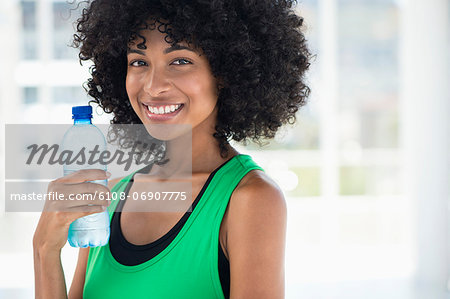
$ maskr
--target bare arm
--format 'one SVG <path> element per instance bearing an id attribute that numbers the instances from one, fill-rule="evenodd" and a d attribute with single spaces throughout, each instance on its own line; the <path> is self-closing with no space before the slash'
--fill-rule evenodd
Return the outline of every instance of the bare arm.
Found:
<path id="1" fill-rule="evenodd" d="M 85 276 L 89 252 L 89 248 L 80 248 L 77 265 L 76 268 L 70 289 L 68 296 L 69 299 L 82 299 L 85 280 Z"/>
<path id="2" fill-rule="evenodd" d="M 81 299 L 83 298 L 83 292 L 88 255 L 89 255 L 89 248 L 80 248 L 79 250 L 78 261 L 68 296 L 65 283 L 65 279 L 59 253 L 51 254 L 45 254 L 41 256 L 38 250 L 35 250 L 34 255 L 35 278 L 36 292 L 35 291 L 36 298 L 58 298 Z M 52 293 L 46 293 L 46 290 L 52 290 Z"/>
<path id="3" fill-rule="evenodd" d="M 230 299 L 252 298 L 265 299 L 279 299 L 284 298 L 284 286 L 285 282 L 284 269 L 284 259 L 286 224 L 287 213 L 286 204 L 283 194 L 276 184 L 268 178 L 262 175 L 240 189 L 236 189 L 229 206 L 230 218 L 228 224 L 227 247 L 230 263 Z"/>
<path id="4" fill-rule="evenodd" d="M 61 298 L 67 298 L 65 280 L 60 258 L 60 251 L 49 251 L 44 247 L 34 249 L 34 262 L 35 284 L 35 299 L 54 298 L 56 299 Z"/>

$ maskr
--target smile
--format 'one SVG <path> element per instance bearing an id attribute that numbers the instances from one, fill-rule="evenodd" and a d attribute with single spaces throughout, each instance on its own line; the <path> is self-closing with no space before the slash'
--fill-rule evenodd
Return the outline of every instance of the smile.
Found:
<path id="1" fill-rule="evenodd" d="M 184 107 L 184 104 L 179 104 L 163 105 L 155 106 L 147 105 L 143 103 L 143 107 L 144 106 L 147 113 L 146 113 L 148 118 L 152 120 L 166 120 L 174 117 Z"/>

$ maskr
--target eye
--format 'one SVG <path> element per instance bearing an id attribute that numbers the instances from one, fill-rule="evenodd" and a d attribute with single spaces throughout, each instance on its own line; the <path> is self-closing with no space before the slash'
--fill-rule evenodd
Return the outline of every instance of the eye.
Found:
<path id="1" fill-rule="evenodd" d="M 173 64 L 174 62 L 175 64 L 176 65 L 181 65 L 192 64 L 189 60 L 182 58 L 174 60 Z M 176 62 L 183 62 L 181 63 L 175 63 Z"/>
<path id="2" fill-rule="evenodd" d="M 147 63 L 141 60 L 135 60 L 133 61 L 128 65 L 137 67 L 141 66 L 145 66 L 146 64 Z"/>

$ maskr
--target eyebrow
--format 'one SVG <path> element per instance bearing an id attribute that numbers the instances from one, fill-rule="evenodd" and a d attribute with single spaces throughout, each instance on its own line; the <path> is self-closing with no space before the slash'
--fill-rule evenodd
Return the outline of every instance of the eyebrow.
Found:
<path id="1" fill-rule="evenodd" d="M 195 53 L 197 52 L 191 48 L 182 45 L 176 44 L 168 48 L 164 49 L 164 54 L 166 54 L 170 53 L 174 51 L 181 50 L 188 50 Z M 140 54 L 145 56 L 145 52 L 141 50 L 137 49 L 135 49 L 127 48 L 127 54 L 134 53 Z"/>
<path id="2" fill-rule="evenodd" d="M 164 52 L 166 54 L 167 54 L 174 51 L 179 50 L 188 50 L 195 53 L 196 51 L 194 49 L 178 44 L 174 44 L 174 45 L 170 47 L 165 49 Z"/>

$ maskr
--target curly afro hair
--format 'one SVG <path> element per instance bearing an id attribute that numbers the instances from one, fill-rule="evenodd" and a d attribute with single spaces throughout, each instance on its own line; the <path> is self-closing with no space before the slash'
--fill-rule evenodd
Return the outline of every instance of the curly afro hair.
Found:
<path id="1" fill-rule="evenodd" d="M 226 146 L 229 140 L 242 141 L 249 139 L 261 145 L 260 139 L 273 138 L 280 127 L 287 123 L 293 124 L 296 119 L 295 115 L 301 106 L 305 105 L 310 92 L 309 88 L 305 83 L 305 73 L 309 67 L 311 56 L 304 36 L 301 30 L 303 18 L 295 14 L 293 8 L 295 1 L 279 0 L 100 0 L 86 1 L 88 2 L 76 24 L 77 31 L 74 35 L 73 45 L 80 49 L 79 57 L 81 61 L 92 60 L 94 64 L 90 70 L 92 77 L 88 79 L 86 89 L 95 102 L 107 113 L 113 113 L 112 124 L 141 124 L 140 120 L 131 107 L 125 87 L 127 64 L 126 52 L 128 43 L 138 37 L 141 30 L 148 27 L 149 19 L 164 24 L 157 29 L 166 34 L 166 41 L 172 45 L 182 41 L 201 49 L 208 59 L 213 75 L 220 81 L 218 100 L 218 118 L 213 136 L 217 139 L 222 157 L 227 155 Z"/>

